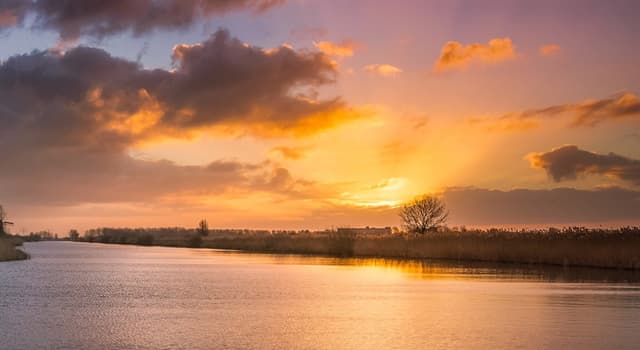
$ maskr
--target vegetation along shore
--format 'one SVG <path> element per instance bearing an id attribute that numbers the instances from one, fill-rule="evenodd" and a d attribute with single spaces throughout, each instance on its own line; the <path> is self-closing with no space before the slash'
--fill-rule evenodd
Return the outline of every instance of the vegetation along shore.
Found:
<path id="1" fill-rule="evenodd" d="M 614 229 L 596 229 L 573 227 L 560 229 L 551 228 L 542 230 L 464 229 L 441 228 L 428 234 L 402 233 L 372 234 L 355 232 L 348 229 L 316 232 L 302 231 L 210 230 L 205 235 L 201 229 L 168 228 L 150 229 L 106 228 L 90 230 L 80 240 L 91 242 L 201 248 L 229 249 L 256 252 L 314 254 L 350 257 L 375 257 L 482 261 L 630 269 L 640 270 L 640 227 L 625 227 Z"/>
<path id="2" fill-rule="evenodd" d="M 206 220 L 201 220 L 196 229 L 175 228 L 145 229 L 115 228 L 104 228 L 87 230 L 82 238 L 77 230 L 71 230 L 68 239 L 78 241 L 125 244 L 225 249 L 260 252 L 332 255 L 346 257 L 372 257 L 426 259 L 445 259 L 461 261 L 477 261 L 629 269 L 640 270 L 640 227 L 624 227 L 612 229 L 597 229 L 580 227 L 554 228 L 530 230 L 448 228 L 445 224 L 449 215 L 443 203 L 438 197 L 425 195 L 408 202 L 399 209 L 404 230 L 387 228 L 341 228 L 333 230 L 318 231 L 218 230 L 210 230 Z M 22 237 L 26 240 L 54 239 L 57 235 L 46 232 Z M 4 255 L 16 250 L 10 244 Z M 24 254 L 19 251 L 13 254 Z"/>

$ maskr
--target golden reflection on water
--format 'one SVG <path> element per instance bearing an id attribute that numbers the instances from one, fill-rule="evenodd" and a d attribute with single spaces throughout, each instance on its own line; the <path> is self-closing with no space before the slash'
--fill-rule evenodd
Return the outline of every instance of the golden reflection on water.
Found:
<path id="1" fill-rule="evenodd" d="M 429 280 L 498 280 L 502 281 L 519 280 L 555 282 L 609 282 L 640 283 L 640 272 L 628 270 L 554 266 L 529 264 L 518 264 L 472 261 L 434 260 L 430 259 L 396 259 L 372 257 L 362 257 L 350 258 L 288 254 L 271 254 L 209 249 L 193 249 L 193 253 L 205 258 L 217 254 L 233 255 L 234 257 L 243 259 L 248 263 L 294 265 L 331 266 L 345 268 L 355 268 L 364 273 L 371 275 L 377 274 L 382 278 L 388 278 L 392 275 L 401 276 L 405 278 Z"/>

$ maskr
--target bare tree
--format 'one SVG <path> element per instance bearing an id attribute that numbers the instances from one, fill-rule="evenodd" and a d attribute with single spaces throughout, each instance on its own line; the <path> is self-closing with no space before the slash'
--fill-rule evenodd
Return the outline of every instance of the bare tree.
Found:
<path id="1" fill-rule="evenodd" d="M 437 197 L 429 195 L 424 195 L 414 199 L 408 203 L 404 204 L 399 214 L 403 221 L 406 228 L 409 232 L 414 232 L 422 234 L 435 229 L 446 222 L 448 217 L 448 213 L 443 202 Z"/>
<path id="2" fill-rule="evenodd" d="M 206 220 L 204 219 L 199 222 L 199 223 L 197 231 L 200 236 L 207 236 L 209 232 L 208 224 Z"/>
<path id="3" fill-rule="evenodd" d="M 75 229 L 71 229 L 69 232 L 69 237 L 71 241 L 76 241 L 78 240 L 80 236 L 79 232 Z"/>
<path id="4" fill-rule="evenodd" d="M 5 227 L 5 225 L 13 225 L 13 223 L 6 220 L 7 218 L 7 214 L 1 204 L 0 206 L 0 236 L 2 236 L 6 234 Z"/>

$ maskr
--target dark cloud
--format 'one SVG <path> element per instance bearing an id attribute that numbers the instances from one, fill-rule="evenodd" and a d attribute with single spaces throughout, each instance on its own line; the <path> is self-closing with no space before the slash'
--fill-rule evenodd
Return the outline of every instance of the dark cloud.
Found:
<path id="1" fill-rule="evenodd" d="M 183 29 L 193 25 L 196 21 L 236 10 L 248 10 L 254 12 L 261 12 L 284 2 L 284 0 L 91 0 L 0 0 L 0 25 L 10 26 L 24 22 L 25 17 L 32 13 L 35 17 L 34 28 L 49 29 L 58 31 L 62 40 L 71 40 L 83 35 L 93 36 L 99 38 L 127 31 L 131 31 L 135 35 L 139 35 L 158 29 Z M 3 18 L 12 18 L 3 22 Z"/>
<path id="2" fill-rule="evenodd" d="M 133 146 L 163 138 L 185 137 L 210 130 L 229 133 L 250 133 L 269 136 L 312 133 L 344 121 L 348 109 L 340 99 L 319 100 L 294 92 L 302 86 L 309 90 L 332 81 L 336 72 L 329 59 L 321 53 L 299 52 L 283 47 L 267 51 L 250 46 L 219 31 L 203 44 L 177 46 L 174 52 L 175 70 L 147 70 L 135 62 L 117 58 L 100 49 L 79 46 L 66 52 L 41 51 L 12 57 L 0 64 L 0 151 L 5 165 L 0 172 L 0 198 L 7 200 L 72 203 L 150 200 L 169 195 L 207 195 L 229 191 L 259 190 L 293 195 L 307 184 L 292 177 L 287 170 L 270 163 L 215 162 L 207 166 L 184 166 L 165 161 L 150 161 L 131 157 L 127 152 Z"/>
<path id="3" fill-rule="evenodd" d="M 232 37 L 225 31 L 219 31 L 206 42 L 196 45 L 179 45 L 174 49 L 175 70 L 145 70 L 137 63 L 113 57 L 103 50 L 86 47 L 75 48 L 65 53 L 53 52 L 39 52 L 11 57 L 0 65 L 0 122 L 5 126 L 0 133 L 18 143 L 35 143 L 50 146 L 68 144 L 111 148 L 125 146 L 159 137 L 182 135 L 205 128 L 215 128 L 233 133 L 251 133 L 263 135 L 296 134 L 312 133 L 332 126 L 353 115 L 340 98 L 321 100 L 294 92 L 301 87 L 311 89 L 332 82 L 336 72 L 330 60 L 322 53 L 300 52 L 284 47 L 268 51 L 249 46 Z"/>
<path id="4" fill-rule="evenodd" d="M 339 99 L 317 101 L 312 98 L 313 94 L 292 96 L 290 93 L 294 88 L 302 86 L 317 86 L 332 82 L 336 73 L 333 63 L 323 53 L 299 53 L 287 47 L 266 51 L 250 47 L 237 40 L 228 38 L 226 32 L 219 32 L 216 36 L 203 45 L 179 45 L 174 50 L 174 58 L 178 70 L 173 74 L 175 78 L 169 86 L 158 86 L 158 94 L 174 106 L 198 112 L 193 117 L 185 118 L 180 109 L 174 107 L 168 120 L 176 124 L 196 125 L 208 122 L 212 104 L 216 106 L 217 119 L 237 122 L 237 115 L 246 115 L 245 122 L 257 122 L 265 127 L 279 129 L 314 129 L 326 122 L 333 124 L 329 114 L 344 108 L 344 103 Z M 243 98 L 244 104 L 232 103 L 237 98 Z"/>
<path id="5" fill-rule="evenodd" d="M 640 192 L 613 187 L 590 190 L 583 190 L 564 188 L 548 190 L 532 190 L 522 189 L 507 191 L 468 188 L 450 189 L 444 192 L 444 200 L 450 212 L 450 224 L 459 225 L 519 225 L 582 224 L 637 224 L 640 219 Z"/>
<path id="6" fill-rule="evenodd" d="M 583 175 L 602 175 L 629 182 L 635 185 L 640 185 L 640 161 L 612 153 L 606 154 L 600 154 L 582 150 L 573 145 L 568 145 L 557 148 L 555 148 L 548 152 L 534 153 L 527 156 L 532 167 L 544 169 L 554 181 L 559 182 L 565 180 L 574 180 Z"/>

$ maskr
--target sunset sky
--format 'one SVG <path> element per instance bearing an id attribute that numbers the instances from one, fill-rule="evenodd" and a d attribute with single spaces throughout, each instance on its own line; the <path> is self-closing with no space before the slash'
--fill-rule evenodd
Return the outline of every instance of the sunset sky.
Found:
<path id="1" fill-rule="evenodd" d="M 479 1 L 149 0 L 73 1 L 39 0 L 0 0 L 0 201 L 19 231 L 83 229 L 104 226 L 194 226 L 200 218 L 207 218 L 211 227 L 321 229 L 339 226 L 398 226 L 397 205 L 423 192 L 441 195 L 450 210 L 450 225 L 484 226 L 597 225 L 640 224 L 640 1 Z"/>

